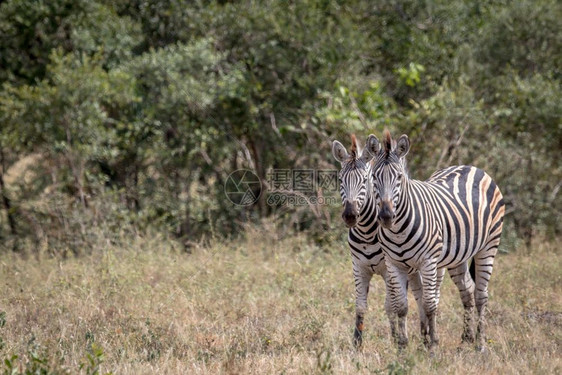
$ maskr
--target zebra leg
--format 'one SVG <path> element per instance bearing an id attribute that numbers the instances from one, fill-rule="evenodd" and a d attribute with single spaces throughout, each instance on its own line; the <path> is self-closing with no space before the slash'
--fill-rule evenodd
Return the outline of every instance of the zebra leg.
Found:
<path id="1" fill-rule="evenodd" d="M 416 272 L 408 276 L 408 281 L 417 304 L 420 321 L 420 330 L 421 336 L 425 345 L 427 345 L 429 332 L 428 320 L 424 310 L 423 303 L 423 298 L 422 294 L 423 290 L 421 276 L 420 272 Z"/>
<path id="2" fill-rule="evenodd" d="M 437 280 L 438 271 L 435 259 L 430 259 L 424 263 L 420 270 L 422 278 L 423 290 L 422 294 L 424 310 L 428 320 L 429 330 L 429 340 L 428 348 L 430 349 L 437 345 L 439 341 L 436 329 L 436 312 L 438 303 Z"/>
<path id="3" fill-rule="evenodd" d="M 361 267 L 354 264 L 354 274 L 356 290 L 356 318 L 353 343 L 356 348 L 360 348 L 362 344 L 362 340 L 364 325 L 364 316 L 367 310 L 367 299 L 369 291 L 369 286 L 373 273 Z"/>
<path id="4" fill-rule="evenodd" d="M 407 346 L 408 342 L 406 319 L 408 310 L 407 295 L 408 276 L 406 272 L 387 262 L 387 299 L 385 304 L 388 314 L 390 309 L 389 318 L 391 322 L 391 331 L 393 330 L 393 326 L 395 326 L 393 334 L 394 339 L 398 346 L 399 350 L 401 350 Z"/>
<path id="5" fill-rule="evenodd" d="M 469 272 L 468 266 L 468 262 L 465 262 L 456 267 L 449 269 L 450 276 L 457 287 L 459 291 L 464 308 L 464 325 L 462 337 L 462 342 L 474 342 L 475 338 L 474 329 L 474 308 L 475 304 L 474 295 L 475 285 Z"/>
<path id="6" fill-rule="evenodd" d="M 477 253 L 474 259 L 475 265 L 475 302 L 478 313 L 478 321 L 476 338 L 477 350 L 483 350 L 485 346 L 485 328 L 486 324 L 485 319 L 485 311 L 488 300 L 488 283 L 492 273 L 494 258 L 497 252 L 497 247 L 499 244 L 499 238 L 496 244 L 489 245 L 484 251 Z"/>
<path id="7" fill-rule="evenodd" d="M 435 303 L 436 309 L 438 305 L 440 300 L 440 290 L 444 277 L 446 269 L 444 268 L 440 268 L 442 269 L 437 269 L 436 277 L 435 290 Z M 431 346 L 431 342 L 438 343 L 436 328 L 434 328 L 434 334 L 435 340 L 431 340 L 431 338 L 428 339 L 430 340 L 424 339 L 424 343 L 427 347 L 429 343 L 430 347 Z M 435 312 L 434 320 L 436 320 L 437 309 Z M 429 318 L 428 320 L 428 327 L 429 325 Z M 435 322 L 433 324 L 435 327 Z"/>
<path id="8" fill-rule="evenodd" d="M 396 342 L 398 341 L 398 327 L 397 329 L 398 322 L 398 318 L 393 309 L 392 304 L 392 293 L 390 284 L 387 279 L 386 275 L 384 276 L 386 289 L 385 304 L 385 309 L 387 316 L 389 320 L 391 335 L 392 339 Z"/>
<path id="9" fill-rule="evenodd" d="M 442 269 L 437 269 L 436 282 L 436 305 L 438 305 L 440 300 L 440 288 L 442 284 L 442 280 L 443 281 L 446 269 L 444 268 L 440 268 Z"/>

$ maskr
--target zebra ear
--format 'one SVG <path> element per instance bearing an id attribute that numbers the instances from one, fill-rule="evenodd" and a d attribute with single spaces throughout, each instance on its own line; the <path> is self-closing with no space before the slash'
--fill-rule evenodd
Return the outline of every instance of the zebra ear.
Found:
<path id="1" fill-rule="evenodd" d="M 397 141 L 395 151 L 396 155 L 400 158 L 402 158 L 407 155 L 408 152 L 410 148 L 410 142 L 407 136 L 408 135 L 403 134 Z"/>
<path id="2" fill-rule="evenodd" d="M 335 159 L 341 163 L 345 161 L 349 158 L 349 154 L 347 152 L 345 148 L 339 141 L 335 140 L 333 143 L 332 148 L 332 153 Z"/>
<path id="3" fill-rule="evenodd" d="M 368 138 L 366 142 L 366 144 L 361 157 L 366 163 L 372 160 L 380 150 L 380 145 L 379 141 L 376 136 L 375 137 L 372 133 Z"/>

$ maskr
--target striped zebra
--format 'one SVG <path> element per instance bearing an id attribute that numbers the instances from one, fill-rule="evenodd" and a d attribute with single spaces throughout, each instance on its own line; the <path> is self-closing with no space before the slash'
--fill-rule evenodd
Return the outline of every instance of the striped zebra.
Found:
<path id="1" fill-rule="evenodd" d="M 342 216 L 343 220 L 349 228 L 348 241 L 351 252 L 356 291 L 356 318 L 353 343 L 358 349 L 362 344 L 364 314 L 366 314 L 370 280 L 374 274 L 378 274 L 387 282 L 387 275 L 383 252 L 377 238 L 378 227 L 377 214 L 373 191 L 373 179 L 371 168 L 374 153 L 372 153 L 376 138 L 372 135 L 368 138 L 365 149 L 361 152 L 358 148 L 355 136 L 353 134 L 350 154 L 340 142 L 333 141 L 332 152 L 335 159 L 341 163 L 341 169 L 339 173 L 340 191 L 344 210 Z M 421 327 L 426 327 L 425 316 L 421 305 L 422 297 L 420 273 L 414 273 L 409 276 L 410 283 L 419 308 L 421 322 Z M 385 308 L 390 320 L 391 332 L 394 338 L 398 338 L 396 329 L 397 319 L 392 310 L 388 297 L 385 303 Z"/>
<path id="2" fill-rule="evenodd" d="M 464 324 L 462 342 L 476 342 L 478 349 L 484 350 L 485 309 L 488 299 L 488 285 L 501 236 L 505 208 L 501 192 L 490 176 L 480 169 L 470 166 L 453 166 L 437 171 L 425 182 L 410 179 L 406 171 L 405 157 L 410 149 L 410 142 L 405 134 L 396 141 L 392 140 L 390 133 L 385 130 L 382 147 L 375 136 L 373 150 L 375 154 L 373 172 L 376 201 L 379 207 L 378 220 L 380 224 L 378 237 L 385 255 L 390 298 L 393 311 L 398 317 L 398 347 L 404 347 L 409 341 L 405 330 L 407 275 L 415 270 L 421 272 L 423 288 L 422 303 L 429 325 L 423 340 L 430 349 L 439 342 L 434 321 L 439 298 L 439 290 L 445 269 L 449 270 L 450 276 L 459 290 L 464 308 Z M 477 334 L 474 334 L 474 305 L 478 312 Z M 469 273 L 468 263 L 471 259 L 475 267 L 474 280 Z"/>

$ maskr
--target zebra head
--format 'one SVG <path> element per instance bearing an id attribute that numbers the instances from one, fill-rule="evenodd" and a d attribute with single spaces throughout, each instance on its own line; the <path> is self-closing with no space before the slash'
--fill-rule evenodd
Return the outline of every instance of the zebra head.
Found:
<path id="1" fill-rule="evenodd" d="M 402 189 L 402 184 L 407 177 L 406 163 L 405 159 L 410 147 L 410 143 L 407 135 L 402 135 L 395 142 L 391 137 L 389 132 L 385 130 L 383 138 L 383 146 L 381 151 L 379 142 L 376 138 L 376 151 L 375 160 L 372 172 L 374 179 L 374 193 L 379 209 L 378 219 L 383 227 L 388 228 L 392 226 Z"/>
<path id="2" fill-rule="evenodd" d="M 361 153 L 358 149 L 356 138 L 352 134 L 352 142 L 351 151 L 349 154 L 345 147 L 337 140 L 333 142 L 332 151 L 334 158 L 341 163 L 341 169 L 338 176 L 340 184 L 340 192 L 344 209 L 342 214 L 342 218 L 348 227 L 352 227 L 356 225 L 362 208 L 366 200 L 368 186 L 372 186 L 371 161 L 374 156 L 373 150 L 375 135 L 370 135 L 367 141 L 366 146 Z"/>

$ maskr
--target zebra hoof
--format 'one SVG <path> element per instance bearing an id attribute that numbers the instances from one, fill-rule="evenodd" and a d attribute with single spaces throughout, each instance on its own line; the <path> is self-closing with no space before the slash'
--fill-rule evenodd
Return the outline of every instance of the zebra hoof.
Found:
<path id="1" fill-rule="evenodd" d="M 472 334 L 470 333 L 464 332 L 461 339 L 462 341 L 462 343 L 474 343 L 475 341 L 475 337 L 473 333 Z"/>
<path id="2" fill-rule="evenodd" d="M 406 338 L 407 339 L 402 338 L 397 340 L 398 351 L 401 352 L 405 349 L 407 348 L 408 344 L 408 339 Z"/>
<path id="3" fill-rule="evenodd" d="M 489 353 L 488 347 L 482 344 L 483 345 L 478 344 L 480 345 L 476 345 L 475 350 L 478 353 L 483 354 L 485 355 Z"/>
<path id="4" fill-rule="evenodd" d="M 356 328 L 355 328 L 353 340 L 353 344 L 355 348 L 356 349 L 360 349 L 362 345 L 363 340 L 362 338 L 363 334 L 362 331 L 361 331 Z"/>

